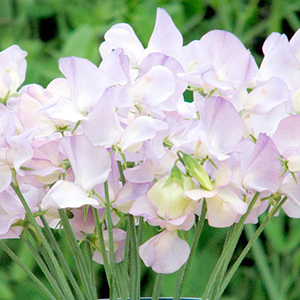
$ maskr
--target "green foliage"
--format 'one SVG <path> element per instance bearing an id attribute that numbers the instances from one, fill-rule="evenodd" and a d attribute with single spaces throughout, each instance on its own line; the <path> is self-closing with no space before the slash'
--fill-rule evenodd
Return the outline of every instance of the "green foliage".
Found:
<path id="1" fill-rule="evenodd" d="M 183 35 L 185 43 L 198 39 L 207 32 L 214 29 L 224 29 L 236 34 L 251 51 L 259 63 L 262 57 L 261 46 L 267 35 L 274 31 L 285 33 L 290 37 L 300 26 L 300 1 L 296 0 L 198 0 L 84 0 L 0 0 L 0 51 L 13 44 L 17 44 L 28 52 L 28 68 L 26 84 L 35 82 L 45 86 L 53 79 L 61 75 L 58 69 L 58 58 L 73 55 L 87 58 L 96 64 L 100 63 L 99 46 L 104 38 L 105 31 L 118 22 L 125 22 L 131 25 L 145 47 L 153 29 L 157 7 L 162 7 L 166 9 Z M 254 248 L 247 260 L 240 268 L 224 296 L 223 300 L 248 300 L 275 299 L 274 290 L 277 294 L 276 300 L 293 300 L 300 299 L 300 248 L 300 220 L 289 220 L 281 215 L 270 223 L 260 241 Z M 184 290 L 184 296 L 199 296 L 203 291 L 223 243 L 226 231 L 206 227 Z M 18 267 L 12 263 L 0 249 L 0 300 L 25 299 L 43 299 L 42 294 Z M 28 251 L 18 240 L 8 242 L 30 269 L 42 276 Z M 162 296 L 172 295 L 175 279 L 175 275 L 168 275 L 163 278 Z M 143 295 L 149 295 L 153 274 L 143 269 Z M 96 264 L 99 289 L 102 285 L 100 297 L 106 297 L 103 270 Z M 68 248 L 62 238 L 62 249 L 72 267 L 75 263 Z M 252 235 L 253 226 L 249 225 L 246 231 L 247 239 Z M 241 246 L 245 245 L 246 239 L 241 241 Z"/>

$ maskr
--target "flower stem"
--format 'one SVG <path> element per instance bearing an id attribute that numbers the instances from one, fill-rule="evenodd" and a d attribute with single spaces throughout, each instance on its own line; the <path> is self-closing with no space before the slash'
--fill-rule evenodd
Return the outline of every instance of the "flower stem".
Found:
<path id="1" fill-rule="evenodd" d="M 63 287 L 64 293 L 67 294 L 70 300 L 74 298 L 64 275 L 60 266 L 59 265 L 57 260 L 49 244 L 35 218 L 31 210 L 21 192 L 18 185 L 17 184 L 12 182 L 11 185 L 14 190 L 19 198 L 27 214 L 29 221 L 33 227 L 38 238 L 43 246 L 45 250 L 45 251 L 53 263 L 56 275 L 56 279 Z"/>
<path id="2" fill-rule="evenodd" d="M 43 273 L 57 295 L 59 299 L 67 299 L 65 295 L 64 296 L 62 290 L 55 278 L 55 274 L 51 274 L 51 273 L 48 268 L 49 268 L 49 265 L 45 263 L 40 254 L 32 244 L 27 237 L 22 236 L 22 240 L 25 244 Z M 51 271 L 53 271 L 52 269 L 51 267 Z"/>
<path id="3" fill-rule="evenodd" d="M 246 219 L 251 211 L 257 199 L 258 199 L 259 193 L 257 192 L 252 199 L 249 205 L 246 214 L 242 215 L 238 223 L 234 225 L 235 228 L 227 242 L 224 246 L 221 254 L 211 275 L 203 295 L 203 300 L 210 299 L 217 299 L 213 296 L 217 291 L 215 290 L 219 287 L 216 286 L 218 280 L 222 280 L 225 272 L 231 259 L 236 246 L 243 229 L 244 223 Z"/>
<path id="4" fill-rule="evenodd" d="M 69 222 L 68 218 L 64 209 L 58 209 L 59 213 L 63 227 L 69 242 L 79 273 L 82 282 L 85 290 L 86 296 L 88 300 L 95 300 L 95 299 L 91 290 L 94 288 L 89 283 L 86 263 L 83 256 L 82 252 L 77 242 L 76 238 L 72 229 Z"/>
<path id="5" fill-rule="evenodd" d="M 86 249 L 86 263 L 88 267 L 88 271 L 90 279 L 91 284 L 92 288 L 93 286 L 92 291 L 94 299 L 97 299 L 97 294 L 96 287 L 95 276 L 93 264 L 92 255 L 92 251 L 91 246 L 89 242 L 87 242 L 85 243 Z"/>
<path id="6" fill-rule="evenodd" d="M 105 203 L 107 219 L 108 234 L 109 240 L 109 263 L 111 272 L 110 273 L 110 299 L 113 300 L 117 299 L 116 292 L 116 276 L 114 266 L 115 268 L 114 257 L 114 251 L 113 230 L 113 226 L 111 214 L 111 208 L 109 196 L 108 182 L 107 181 L 104 183 L 105 195 Z"/>
<path id="7" fill-rule="evenodd" d="M 134 216 L 130 215 L 128 215 L 128 232 L 130 235 L 130 251 L 129 255 L 130 259 L 130 299 L 136 300 L 140 299 L 140 264 L 138 251 L 137 234 L 136 232 Z"/>
<path id="8" fill-rule="evenodd" d="M 179 300 L 183 289 L 183 287 L 186 281 L 189 269 L 191 265 L 194 255 L 196 251 L 199 240 L 201 235 L 205 220 L 206 211 L 207 211 L 206 207 L 206 203 L 207 202 L 203 201 L 202 209 L 199 221 L 195 230 L 195 232 L 191 248 L 191 252 L 182 272 L 177 278 L 177 282 L 173 300 Z"/>
<path id="9" fill-rule="evenodd" d="M 84 297 L 74 276 L 70 268 L 68 263 L 65 258 L 53 234 L 52 230 L 51 230 L 47 221 L 44 215 L 41 215 L 40 218 L 44 226 L 45 232 L 50 244 L 56 253 L 60 262 L 65 270 L 72 286 L 77 295 L 79 300 L 84 300 Z"/>
<path id="10" fill-rule="evenodd" d="M 158 274 L 160 273 L 156 274 L 155 284 L 154 284 L 152 296 L 152 300 L 159 300 L 160 290 L 161 290 L 162 278 L 162 274 Z"/>
<path id="11" fill-rule="evenodd" d="M 268 224 L 272 218 L 278 211 L 282 206 L 287 199 L 285 196 L 281 201 L 277 203 L 272 210 L 266 217 L 259 227 L 256 231 L 254 235 L 252 236 L 240 255 L 231 268 L 224 280 L 219 291 L 218 291 L 216 299 L 219 299 L 222 295 L 228 284 L 235 273 L 240 264 L 247 254 L 262 232 Z"/>
<path id="12" fill-rule="evenodd" d="M 102 227 L 101 221 L 100 223 L 98 212 L 96 208 L 93 208 L 94 219 L 95 221 L 96 230 L 98 237 L 100 248 L 101 253 L 103 258 L 103 262 L 106 276 L 108 283 L 110 286 L 110 281 L 109 279 L 111 275 L 110 265 L 109 265 L 107 256 L 106 251 L 105 245 L 102 228 L 101 225 Z"/>
<path id="13" fill-rule="evenodd" d="M 0 246 L 2 249 L 4 251 L 10 256 L 12 260 L 18 264 L 18 265 L 30 278 L 45 294 L 50 300 L 56 300 L 57 298 L 52 295 L 52 294 L 46 287 L 33 273 L 16 255 L 1 239 L 0 242 Z"/>

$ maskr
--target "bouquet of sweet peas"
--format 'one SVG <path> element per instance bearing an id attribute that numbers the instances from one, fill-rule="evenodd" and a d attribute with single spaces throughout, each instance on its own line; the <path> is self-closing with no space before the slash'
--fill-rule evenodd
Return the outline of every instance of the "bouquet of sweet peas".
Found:
<path id="1" fill-rule="evenodd" d="M 300 31 L 289 42 L 285 36 L 273 32 L 263 44 L 264 59 L 259 69 L 251 54 L 233 34 L 219 30 L 209 32 L 200 39 L 183 46 L 182 36 L 164 9 L 158 9 L 155 26 L 146 50 L 128 24 L 117 24 L 107 31 L 99 50 L 102 58 L 101 66 L 96 66 L 86 59 L 76 57 L 60 58 L 59 67 L 64 77 L 55 79 L 45 88 L 33 83 L 19 89 L 25 78 L 27 53 L 15 45 L 0 53 L 0 246 L 45 292 L 49 299 L 98 299 L 92 261 L 103 264 L 110 289 L 110 299 L 140 299 L 140 260 L 158 274 L 152 297 L 158 300 L 162 274 L 179 271 L 173 299 L 179 299 L 205 220 L 213 227 L 230 227 L 221 255 L 204 292 L 203 299 L 219 299 L 237 268 L 259 235 L 271 219 L 281 210 L 292 218 L 300 218 L 300 113 Z M 33 255 L 52 287 L 50 292 L 1 240 L 20 237 Z M 265 219 L 231 268 L 227 269 L 245 223 L 257 223 L 258 217 L 267 211 Z M 66 234 L 79 272 L 81 285 L 73 275 L 53 234 L 53 229 L 62 229 Z M 142 236 L 144 223 L 157 227 L 158 234 L 145 242 Z M 188 244 L 188 232 L 194 232 L 193 242 Z M 81 250 L 84 242 L 88 250 Z"/>

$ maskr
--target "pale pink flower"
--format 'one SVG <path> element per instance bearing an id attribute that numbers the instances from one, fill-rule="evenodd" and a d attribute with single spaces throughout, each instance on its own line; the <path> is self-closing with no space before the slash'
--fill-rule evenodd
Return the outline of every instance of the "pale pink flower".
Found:
<path id="1" fill-rule="evenodd" d="M 12 96 L 16 92 L 18 87 L 24 82 L 27 64 L 25 58 L 27 56 L 27 52 L 23 51 L 19 46 L 14 45 L 0 52 L 0 99 L 3 99 L 8 96 Z"/>
<path id="2" fill-rule="evenodd" d="M 60 180 L 52 187 L 43 200 L 43 207 L 67 208 L 66 207 L 76 208 L 86 204 L 98 206 L 98 201 L 90 197 L 90 194 L 93 188 L 97 185 L 103 183 L 107 180 L 111 167 L 111 161 L 110 156 L 106 149 L 100 146 L 93 146 L 86 137 L 87 136 L 80 136 L 66 137 L 60 140 L 59 144 L 63 152 L 69 160 L 75 177 L 75 182 L 65 181 Z"/>
<path id="3" fill-rule="evenodd" d="M 122 230 L 117 228 L 113 228 L 114 254 L 113 252 L 114 258 L 114 262 L 117 263 L 121 262 L 124 259 L 126 239 L 126 232 Z M 103 230 L 103 234 L 106 248 L 106 253 L 109 261 L 109 241 L 108 230 Z M 103 264 L 103 257 L 101 253 L 96 250 L 93 255 L 93 260 L 101 264 Z"/>
<path id="4" fill-rule="evenodd" d="M 161 233 L 153 237 L 142 245 L 140 246 L 139 251 L 140 256 L 143 261 L 147 267 L 151 267 L 156 273 L 162 273 L 166 274 L 175 272 L 186 262 L 189 256 L 190 252 L 189 246 L 187 242 L 179 238 L 176 231 L 170 232 L 166 230 Z"/>

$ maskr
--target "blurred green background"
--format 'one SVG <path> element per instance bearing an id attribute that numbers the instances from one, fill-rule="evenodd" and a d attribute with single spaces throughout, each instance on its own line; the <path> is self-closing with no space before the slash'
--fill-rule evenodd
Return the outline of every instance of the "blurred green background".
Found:
<path id="1" fill-rule="evenodd" d="M 142 42 L 146 46 L 154 25 L 157 6 L 166 9 L 183 35 L 185 44 L 200 37 L 211 29 L 227 30 L 237 35 L 260 63 L 262 56 L 261 48 L 264 40 L 273 31 L 284 33 L 290 38 L 300 27 L 300 1 L 290 0 L 263 1 L 255 0 L 176 0 L 170 1 L 152 0 L 0 0 L 0 51 L 13 44 L 17 44 L 27 52 L 28 71 L 25 83 L 38 83 L 45 86 L 53 79 L 61 75 L 58 69 L 58 58 L 73 55 L 87 58 L 99 65 L 100 59 L 98 49 L 104 34 L 112 25 L 123 21 L 131 25 Z M 265 299 L 278 300 L 300 300 L 300 221 L 288 219 L 281 213 L 269 226 L 257 244 L 247 257 L 237 273 L 222 299 L 227 300 L 261 300 Z M 227 230 L 214 229 L 206 226 L 183 295 L 197 297 L 201 295 L 209 275 L 218 256 Z M 42 294 L 20 269 L 0 250 L 0 300 L 37 300 L 44 299 Z M 18 241 L 7 242 L 36 274 L 40 274 L 33 259 L 23 245 Z M 143 296 L 149 296 L 154 275 L 144 268 L 142 275 Z M 165 275 L 163 281 L 162 296 L 172 295 L 175 279 L 175 275 Z M 99 297 L 108 297 L 101 266 L 96 265 L 99 285 Z M 247 225 L 237 250 L 241 250 L 255 229 L 255 225 Z M 72 266 L 74 263 L 64 239 L 61 239 L 62 248 Z M 152 234 L 149 229 L 147 235 Z"/>

